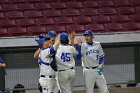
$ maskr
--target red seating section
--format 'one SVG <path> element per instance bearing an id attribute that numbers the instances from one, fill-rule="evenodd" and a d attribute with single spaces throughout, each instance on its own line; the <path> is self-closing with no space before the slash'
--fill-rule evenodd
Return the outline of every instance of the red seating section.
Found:
<path id="1" fill-rule="evenodd" d="M 140 29 L 140 0 L 0 0 L 0 36 L 14 36 L 33 35 L 37 35 L 43 33 L 47 33 L 49 29 L 50 30 L 54 30 L 58 32 L 57 33 L 65 31 L 68 32 L 75 31 L 78 33 L 82 33 L 86 29 L 90 29 L 94 30 L 95 34 L 97 32 L 103 33 L 101 32 L 110 32 L 139 31 Z"/>

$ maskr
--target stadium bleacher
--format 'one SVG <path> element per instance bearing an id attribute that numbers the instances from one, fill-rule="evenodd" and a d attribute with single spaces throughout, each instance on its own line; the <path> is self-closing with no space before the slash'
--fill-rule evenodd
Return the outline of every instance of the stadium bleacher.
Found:
<path id="1" fill-rule="evenodd" d="M 41 33 L 47 33 L 49 29 L 50 30 L 55 30 L 58 32 L 66 31 L 69 32 L 73 30 L 74 30 L 79 33 L 81 33 L 83 29 L 90 29 L 94 30 L 95 33 L 106 32 L 115 32 L 136 31 L 140 30 L 140 1 L 138 0 L 56 0 L 4 0 L 0 0 L 0 31 L 0 36 L 26 36 L 37 35 Z M 68 28 L 73 26 L 72 30 Z"/>

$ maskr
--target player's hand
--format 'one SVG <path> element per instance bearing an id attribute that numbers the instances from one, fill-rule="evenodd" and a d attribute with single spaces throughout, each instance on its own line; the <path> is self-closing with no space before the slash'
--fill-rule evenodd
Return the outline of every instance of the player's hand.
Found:
<path id="1" fill-rule="evenodd" d="M 104 64 L 100 64 L 99 67 L 99 68 L 103 68 Z"/>
<path id="2" fill-rule="evenodd" d="M 76 35 L 75 31 L 72 31 L 70 34 L 69 38 L 71 39 L 69 40 L 74 40 L 74 39 Z"/>
<path id="3" fill-rule="evenodd" d="M 59 42 L 60 40 L 60 34 L 59 32 L 57 39 Z"/>
<path id="4" fill-rule="evenodd" d="M 82 45 L 82 41 L 81 38 L 78 38 L 77 40 L 77 44 L 80 45 Z"/>
<path id="5" fill-rule="evenodd" d="M 60 34 L 59 32 L 57 39 L 56 43 L 57 42 L 59 45 L 60 41 Z"/>
<path id="6" fill-rule="evenodd" d="M 6 65 L 7 64 L 3 63 L 3 67 L 6 67 Z"/>

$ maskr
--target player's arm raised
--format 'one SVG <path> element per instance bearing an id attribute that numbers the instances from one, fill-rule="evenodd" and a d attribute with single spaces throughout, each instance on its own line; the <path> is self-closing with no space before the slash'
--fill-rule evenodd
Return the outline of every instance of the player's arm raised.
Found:
<path id="1" fill-rule="evenodd" d="M 55 43 L 50 49 L 50 54 L 49 52 L 50 55 L 55 54 L 56 51 L 60 43 L 60 34 L 58 34 L 58 37 Z"/>
<path id="2" fill-rule="evenodd" d="M 70 34 L 69 38 L 72 46 L 75 47 L 77 46 L 74 44 L 74 39 L 76 35 L 75 31 L 72 31 Z"/>
<path id="3" fill-rule="evenodd" d="M 34 58 L 38 58 L 38 57 L 40 53 L 40 47 L 34 54 Z"/>
<path id="4" fill-rule="evenodd" d="M 53 46 L 55 50 L 57 49 L 60 43 L 60 34 L 59 32 L 58 37 L 54 45 Z"/>
<path id="5" fill-rule="evenodd" d="M 78 45 L 74 44 L 74 39 L 76 35 L 75 31 L 72 31 L 69 38 L 70 38 L 71 44 L 78 52 L 77 57 L 76 55 L 77 60 L 81 60 L 82 55 L 81 52 L 81 48 L 82 42 L 81 38 L 78 38 L 77 40 L 77 44 Z"/>

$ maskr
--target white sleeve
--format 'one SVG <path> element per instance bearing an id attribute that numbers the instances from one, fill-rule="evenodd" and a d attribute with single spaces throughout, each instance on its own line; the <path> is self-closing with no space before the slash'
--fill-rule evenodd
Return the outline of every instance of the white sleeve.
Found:
<path id="1" fill-rule="evenodd" d="M 103 51 L 102 47 L 99 42 L 99 57 L 103 57 L 105 55 Z"/>

